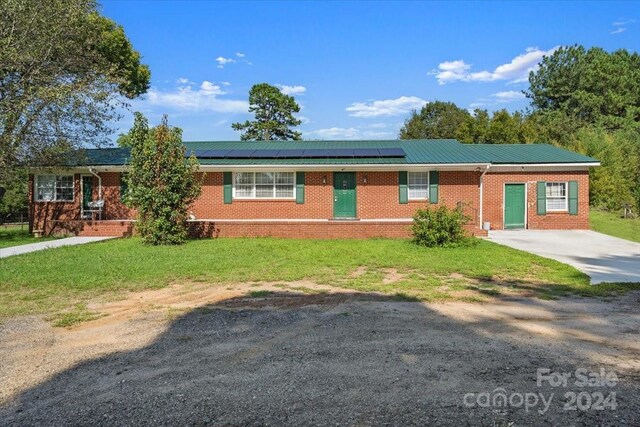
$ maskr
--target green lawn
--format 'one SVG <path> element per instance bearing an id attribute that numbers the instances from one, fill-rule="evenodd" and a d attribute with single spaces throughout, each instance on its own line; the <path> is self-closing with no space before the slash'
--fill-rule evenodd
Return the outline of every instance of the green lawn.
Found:
<path id="1" fill-rule="evenodd" d="M 591 229 L 602 233 L 621 238 L 637 242 L 640 242 L 640 219 L 627 219 L 621 218 L 619 214 L 595 210 L 591 210 L 589 219 Z"/>
<path id="2" fill-rule="evenodd" d="M 48 237 L 36 238 L 29 234 L 27 224 L 22 228 L 19 226 L 12 226 L 0 226 L 0 248 L 22 245 L 52 239 Z"/>
<path id="3" fill-rule="evenodd" d="M 182 246 L 156 247 L 143 246 L 139 239 L 133 238 L 67 247 L 0 259 L 0 317 L 26 313 L 40 313 L 53 312 L 81 304 L 97 297 L 121 297 L 127 291 L 163 287 L 172 283 L 204 282 L 216 286 L 241 282 L 273 282 L 284 283 L 305 279 L 318 283 L 365 291 L 377 291 L 409 299 L 436 300 L 478 300 L 495 295 L 519 293 L 548 299 L 567 292 L 594 295 L 629 289 L 632 285 L 589 286 L 588 277 L 567 265 L 485 241 L 470 247 L 428 249 L 416 246 L 405 240 L 376 239 L 372 240 L 291 240 L 266 238 L 193 240 Z M 384 284 L 385 269 L 395 268 L 401 276 L 394 284 Z"/>

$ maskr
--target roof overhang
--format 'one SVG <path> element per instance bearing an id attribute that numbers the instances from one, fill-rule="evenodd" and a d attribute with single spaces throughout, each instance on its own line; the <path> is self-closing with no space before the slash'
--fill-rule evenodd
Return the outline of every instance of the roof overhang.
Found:
<path id="1" fill-rule="evenodd" d="M 433 164 L 312 164 L 266 165 L 254 164 L 234 165 L 230 164 L 224 165 L 200 165 L 199 170 L 203 172 L 245 171 L 307 171 L 311 172 L 344 171 L 421 171 L 425 170 L 454 171 L 483 171 L 487 169 L 491 172 L 517 172 L 526 171 L 530 172 L 543 171 L 566 171 L 587 170 L 592 167 L 600 166 L 600 162 L 590 163 L 560 163 L 538 164 L 501 164 L 479 163 Z M 41 170 L 54 171 L 64 171 L 68 173 L 87 173 L 89 169 L 99 172 L 125 172 L 129 168 L 124 165 L 109 165 L 97 166 L 89 166 L 66 168 L 40 168 Z"/>
<path id="2" fill-rule="evenodd" d="M 592 167 L 600 166 L 600 162 L 591 162 L 589 163 L 552 163 L 530 164 L 492 164 L 490 168 L 490 172 L 520 172 L 524 171 L 531 172 L 560 171 L 581 171 L 588 170 Z"/>
<path id="3" fill-rule="evenodd" d="M 246 171 L 327 171 L 396 171 L 401 170 L 405 171 L 434 170 L 463 170 L 467 171 L 482 170 L 486 169 L 490 163 L 460 163 L 458 164 L 292 164 L 284 165 L 280 164 L 268 165 L 253 164 L 235 165 L 231 164 L 221 165 L 200 165 L 199 170 L 203 172 Z M 65 168 L 49 169 L 47 170 L 63 170 L 67 172 L 78 173 L 83 173 L 91 169 L 97 172 L 123 172 L 128 170 L 128 167 L 124 165 L 116 166 L 89 166 Z"/>

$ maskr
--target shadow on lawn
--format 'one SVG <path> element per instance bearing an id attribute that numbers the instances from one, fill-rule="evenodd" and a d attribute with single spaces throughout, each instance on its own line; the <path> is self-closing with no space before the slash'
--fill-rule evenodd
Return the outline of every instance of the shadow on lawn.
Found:
<path id="1" fill-rule="evenodd" d="M 569 390 L 584 391 L 575 387 L 563 389 L 536 386 L 536 367 L 572 373 L 579 367 L 598 369 L 590 355 L 614 352 L 609 346 L 590 343 L 590 352 L 572 347 L 572 340 L 542 338 L 524 327 L 479 314 L 471 321 L 458 320 L 424 304 L 396 301 L 378 294 L 348 293 L 302 295 L 298 293 L 276 292 L 253 298 L 234 298 L 196 309 L 173 320 L 167 330 L 147 347 L 86 361 L 21 394 L 12 405 L 0 409 L 3 424 L 110 425 L 135 424 L 149 425 L 342 424 L 541 424 L 611 424 L 625 420 L 630 425 L 640 421 L 638 396 L 639 376 L 629 376 L 613 389 L 591 389 L 585 391 L 616 392 L 619 406 L 617 411 L 564 411 L 564 393 Z M 507 393 L 555 393 L 548 412 L 540 414 L 543 404 L 525 411 L 524 407 L 466 407 L 463 400 L 466 393 L 490 393 L 501 387 Z M 544 301 L 529 299 L 526 304 L 550 315 L 563 316 Z M 573 319 L 573 327 L 596 334 L 588 320 Z M 601 340 L 617 325 L 600 325 Z"/>

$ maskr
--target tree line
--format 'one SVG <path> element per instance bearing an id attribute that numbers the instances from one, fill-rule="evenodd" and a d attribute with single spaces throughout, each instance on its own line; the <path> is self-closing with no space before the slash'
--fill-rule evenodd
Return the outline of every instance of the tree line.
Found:
<path id="1" fill-rule="evenodd" d="M 511 113 L 504 109 L 492 112 L 485 109 L 475 109 L 472 113 L 449 102 L 436 101 L 427 104 L 419 111 L 413 111 L 399 131 L 399 139 L 426 139 L 433 138 L 456 139 L 464 143 L 487 143 L 492 144 L 515 143 L 547 143 L 596 158 L 603 165 L 590 171 L 590 200 L 592 205 L 615 211 L 628 204 L 640 212 L 640 55 L 622 49 L 610 53 L 598 47 L 587 49 L 577 45 L 560 48 L 549 56 L 543 58 L 537 71 L 529 73 L 529 89 L 522 92 L 531 100 L 529 110 Z"/>

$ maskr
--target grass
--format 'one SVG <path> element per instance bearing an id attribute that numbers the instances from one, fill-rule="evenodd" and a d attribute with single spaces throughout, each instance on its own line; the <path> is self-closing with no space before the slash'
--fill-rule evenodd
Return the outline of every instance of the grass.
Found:
<path id="1" fill-rule="evenodd" d="M 96 298 L 116 298 L 130 291 L 163 287 L 173 283 L 203 282 L 222 287 L 235 283 L 264 282 L 288 283 L 303 280 L 365 292 L 381 292 L 402 300 L 462 300 L 477 301 L 504 294 L 519 294 L 551 299 L 563 294 L 599 295 L 640 288 L 640 285 L 590 285 L 588 277 L 567 265 L 486 241 L 473 246 L 456 248 L 421 248 L 406 240 L 379 239 L 367 240 L 293 240 L 266 238 L 193 240 L 182 246 L 143 247 L 139 239 L 131 238 L 55 249 L 0 259 L 0 317 L 31 313 L 50 313 L 67 309 Z M 395 283 L 388 282 L 388 269 L 398 270 Z M 69 315 L 62 323 L 67 323 L 83 315 L 81 309 L 77 315 Z M 256 289 L 254 296 L 267 295 Z"/>
<path id="2" fill-rule="evenodd" d="M 70 310 L 60 313 L 59 313 L 52 318 L 54 327 L 69 327 L 79 323 L 96 319 L 100 317 L 100 314 L 90 310 L 87 307 L 85 303 L 78 303 Z"/>
<path id="3" fill-rule="evenodd" d="M 22 230 L 20 226 L 10 225 L 12 226 L 0 226 L 0 248 L 4 248 L 48 240 L 52 240 L 54 238 L 48 237 L 36 238 L 29 234 L 27 225 L 26 224 Z"/>
<path id="4" fill-rule="evenodd" d="M 640 242 L 640 219 L 627 219 L 621 218 L 619 214 L 596 210 L 591 210 L 589 219 L 590 227 L 592 230 L 613 236 L 637 242 Z"/>

